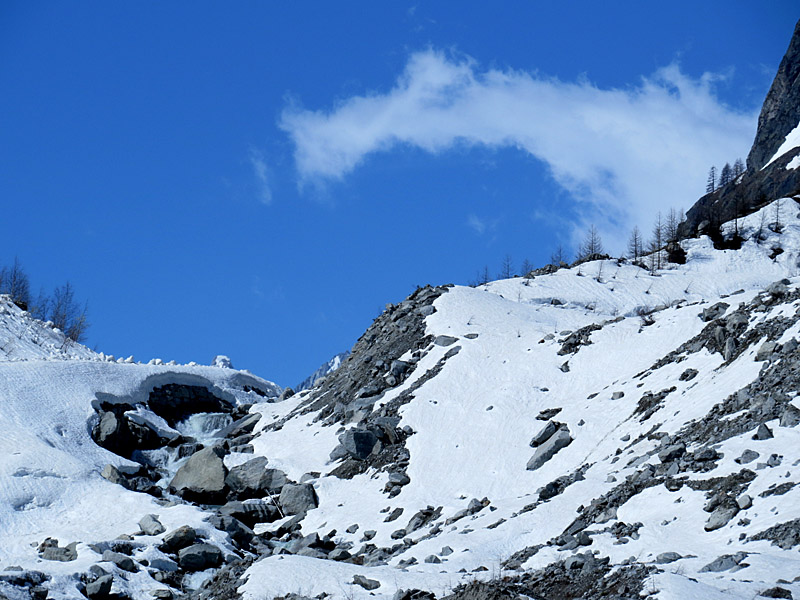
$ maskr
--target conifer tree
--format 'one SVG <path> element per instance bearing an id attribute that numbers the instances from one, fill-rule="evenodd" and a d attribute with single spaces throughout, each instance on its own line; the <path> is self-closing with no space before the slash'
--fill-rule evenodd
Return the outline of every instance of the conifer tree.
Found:
<path id="1" fill-rule="evenodd" d="M 709 171 L 706 189 L 706 193 L 713 193 L 716 189 L 716 167 L 712 166 Z"/>

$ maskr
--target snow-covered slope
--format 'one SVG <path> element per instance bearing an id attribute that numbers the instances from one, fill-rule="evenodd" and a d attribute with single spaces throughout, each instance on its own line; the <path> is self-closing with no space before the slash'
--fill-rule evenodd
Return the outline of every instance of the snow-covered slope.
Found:
<path id="1" fill-rule="evenodd" d="M 140 530 L 137 524 L 145 514 L 158 513 L 162 523 L 171 529 L 188 523 L 227 552 L 232 548 L 226 535 L 203 522 L 207 514 L 189 504 L 175 504 L 124 488 L 101 476 L 101 471 L 108 463 L 130 473 L 140 466 L 99 446 L 90 434 L 98 419 L 95 408 L 102 402 L 141 402 L 155 387 L 169 385 L 199 386 L 237 406 L 277 397 L 281 388 L 248 373 L 213 367 L 119 363 L 74 343 L 65 343 L 61 333 L 32 318 L 4 298 L 0 300 L 0 339 L 5 353 L 0 355 L 0 597 L 14 598 L 47 593 L 51 598 L 82 597 L 80 575 L 100 560 L 111 539 Z M 166 587 L 141 570 L 120 581 L 118 589 L 137 597 L 147 597 L 150 591 Z M 43 560 L 38 547 L 49 537 L 59 540 L 62 546 L 75 542 L 76 557 L 73 561 Z M 141 551 L 138 558 L 150 559 L 157 566 L 165 557 L 145 539 L 143 544 L 132 544 Z"/>
<path id="2" fill-rule="evenodd" d="M 782 231 L 776 234 L 762 225 L 774 221 L 775 204 L 737 223 L 745 242 L 740 250 L 715 250 L 708 238 L 685 241 L 688 262 L 653 274 L 635 265 L 601 260 L 535 278 L 498 281 L 476 289 L 455 287 L 438 297 L 425 323 L 427 338 L 413 370 L 401 384 L 368 397 L 370 407 L 338 418 L 323 401 L 330 389 L 299 395 L 265 411 L 255 449 L 292 478 L 311 477 L 321 503 L 301 523 L 303 534 L 332 532 L 330 542 L 356 556 L 347 562 L 283 554 L 262 559 L 247 570 L 246 599 L 292 594 L 356 597 L 369 594 L 352 581 L 358 574 L 381 584 L 370 595 L 392 598 L 397 589 L 421 588 L 438 594 L 477 579 L 512 578 L 580 554 L 571 564 L 584 563 L 587 549 L 619 570 L 631 562 L 656 567 L 640 585 L 657 598 L 749 598 L 783 580 L 792 581 L 800 564 L 795 551 L 752 539 L 777 524 L 800 518 L 797 500 L 798 429 L 790 427 L 796 390 L 784 374 L 800 366 L 795 341 L 798 334 L 800 227 L 797 202 L 781 200 Z M 355 454 L 334 450 L 344 431 L 368 431 L 383 414 L 400 417 L 395 424 L 408 455 L 407 466 L 380 459 L 367 470 L 336 468 Z M 571 442 L 536 470 L 525 469 L 535 450 L 528 444 L 550 418 L 568 430 Z M 401 356 L 378 356 L 388 367 L 393 359 L 415 362 L 413 350 Z M 366 460 L 367 464 L 394 446 L 384 440 Z M 752 440 L 764 422 L 774 438 Z M 732 555 L 722 572 L 714 561 L 722 555 Z M 398 487 L 386 486 L 403 474 L 411 481 Z M 762 344 L 771 338 L 780 344 L 767 353 Z M 785 277 L 790 284 L 764 289 Z M 786 389 L 763 382 L 784 380 Z M 798 595 L 800 586 L 781 584 Z M 584 533 L 573 548 L 572 534 Z"/>
<path id="3" fill-rule="evenodd" d="M 40 359 L 58 360 L 75 359 L 97 360 L 102 357 L 84 346 L 69 339 L 50 322 L 44 323 L 30 316 L 28 312 L 15 305 L 7 295 L 0 295 L 0 361 L 10 361 Z"/>
<path id="4" fill-rule="evenodd" d="M 553 597 L 751 598 L 776 586 L 797 596 L 800 540 L 799 465 L 800 305 L 800 223 L 798 203 L 788 197 L 722 229 L 729 238 L 737 231 L 745 241 L 738 250 L 717 250 L 707 237 L 682 242 L 688 262 L 652 272 L 626 261 L 594 261 L 544 275 L 498 281 L 479 287 L 422 288 L 378 318 L 339 367 L 316 386 L 277 403 L 278 386 L 230 368 L 116 362 L 75 344 L 60 351 L 58 334 L 6 302 L 0 320 L 0 339 L 15 341 L 0 368 L 0 592 L 8 597 L 101 598 L 105 592 L 134 598 L 171 597 L 181 590 L 212 599 L 237 592 L 247 599 L 326 594 L 329 598 L 396 597 Z M 189 527 L 197 539 L 175 546 L 174 537 Z"/>

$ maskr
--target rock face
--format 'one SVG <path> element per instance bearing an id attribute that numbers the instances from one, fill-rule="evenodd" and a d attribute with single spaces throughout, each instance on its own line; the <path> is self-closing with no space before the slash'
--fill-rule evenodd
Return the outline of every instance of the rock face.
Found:
<path id="1" fill-rule="evenodd" d="M 794 129 L 800 121 L 800 60 L 800 21 L 796 26 L 788 49 L 779 66 L 777 73 L 763 105 L 758 121 L 758 128 L 754 144 L 747 158 L 748 169 L 760 170 L 779 148 L 788 133 Z"/>
<path id="2" fill-rule="evenodd" d="M 190 457 L 184 465 L 179 469 L 170 483 L 170 488 L 186 499 L 195 501 L 212 503 L 224 497 L 226 488 L 225 481 L 227 473 L 222 458 L 225 452 L 218 447 L 211 447 L 199 451 Z"/>
<path id="3" fill-rule="evenodd" d="M 703 221 L 707 221 L 712 227 L 750 212 L 762 206 L 770 199 L 793 196 L 800 191 L 800 169 L 785 169 L 790 160 L 800 154 L 800 147 L 788 151 L 768 165 L 767 164 L 779 149 L 786 137 L 800 122 L 800 39 L 800 22 L 797 23 L 791 41 L 762 107 L 755 139 L 747 159 L 747 169 L 739 183 L 731 183 L 701 198 L 686 214 L 686 221 L 679 229 L 681 237 L 696 235 Z"/>

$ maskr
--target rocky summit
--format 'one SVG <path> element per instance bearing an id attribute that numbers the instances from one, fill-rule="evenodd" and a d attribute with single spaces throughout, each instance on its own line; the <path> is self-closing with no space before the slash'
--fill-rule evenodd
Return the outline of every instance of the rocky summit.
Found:
<path id="1" fill-rule="evenodd" d="M 352 347 L 307 380 L 296 394 L 217 358 L 211 367 L 116 360 L 65 340 L 62 333 L 0 296 L 0 599 L 159 598 L 475 600 L 800 598 L 800 200 L 798 187 L 800 30 L 796 31 L 762 111 L 755 143 L 742 179 L 698 201 L 672 248 L 652 249 L 666 254 L 663 267 L 647 269 L 642 262 L 595 255 L 571 266 L 563 264 L 476 286 L 425 286 L 385 309 Z"/>

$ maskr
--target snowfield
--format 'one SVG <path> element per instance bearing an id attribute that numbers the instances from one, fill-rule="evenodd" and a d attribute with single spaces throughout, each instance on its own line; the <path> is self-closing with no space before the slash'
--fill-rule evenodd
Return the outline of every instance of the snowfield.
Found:
<path id="1" fill-rule="evenodd" d="M 612 572 L 635 562 L 653 567 L 640 595 L 663 600 L 751 598 L 777 585 L 800 597 L 798 543 L 786 548 L 750 537 L 800 517 L 800 484 L 800 446 L 800 429 L 779 417 L 764 422 L 774 437 L 753 439 L 759 428 L 735 430 L 762 397 L 751 384 L 794 361 L 793 344 L 800 335 L 799 293 L 800 225 L 797 201 L 784 199 L 723 228 L 728 236 L 737 228 L 745 241 L 739 250 L 716 250 L 708 237 L 682 241 L 688 261 L 653 273 L 628 261 L 601 260 L 533 277 L 502 280 L 474 288 L 454 286 L 438 296 L 424 313 L 424 346 L 401 355 L 369 357 L 370 363 L 400 361 L 410 370 L 377 393 L 363 391 L 348 400 L 370 406 L 347 417 L 346 408 L 327 403 L 334 392 L 322 384 L 275 403 L 280 388 L 254 376 L 227 368 L 110 362 L 75 344 L 64 353 L 48 331 L 5 301 L 0 312 L 0 341 L 15 339 L 0 366 L 0 569 L 14 565 L 47 573 L 50 598 L 82 598 L 79 577 L 102 560 L 102 543 L 127 533 L 137 543 L 132 555 L 143 565 L 135 574 L 101 563 L 114 577 L 114 590 L 140 599 L 169 586 L 155 579 L 163 535 L 141 535 L 138 523 L 146 514 L 155 513 L 167 531 L 189 524 L 233 561 L 249 554 L 206 520 L 214 508 L 127 490 L 99 475 L 107 464 L 130 469 L 139 466 L 97 445 L 91 435 L 102 399 L 144 400 L 156 386 L 173 383 L 205 387 L 219 397 L 261 415 L 249 453 L 231 451 L 224 459 L 228 469 L 261 456 L 295 482 L 312 483 L 320 504 L 300 519 L 287 516 L 252 527 L 270 549 L 242 565 L 240 594 L 250 600 L 295 594 L 336 598 L 393 598 L 398 590 L 425 589 L 439 597 L 473 581 L 515 577 L 590 552 L 609 561 Z M 399 441 L 383 445 L 409 457 L 373 463 L 378 447 L 361 464 L 334 452 L 347 432 L 375 422 L 378 415 L 394 419 Z M 552 436 L 534 449 L 530 442 L 551 420 L 570 440 L 533 470 L 526 468 Z M 36 547 L 47 537 L 78 544 L 76 561 L 42 561 Z M 291 549 L 294 541 L 316 532 L 330 547 L 306 554 Z M 731 501 L 739 502 L 732 517 L 715 528 L 709 523 Z M 800 405 L 795 390 L 775 390 L 772 402 Z M 344 382 L 358 352 L 326 379 Z M 725 570 L 705 568 L 724 555 L 736 556 Z M 740 409 L 724 410 L 744 388 L 750 390 Z M 333 546 L 356 558 L 334 561 L 325 556 Z M 214 574 L 210 571 L 187 578 L 188 589 Z M 740 324 L 736 337 L 724 332 L 736 318 Z M 782 226 L 777 233 L 767 227 L 778 213 Z M 370 465 L 344 475 L 343 465 Z M 246 387 L 270 391 L 268 400 Z M 552 496 L 542 490 L 557 480 Z M 759 457 L 739 461 L 748 450 Z M 764 342 L 781 344 L 768 352 Z"/>

